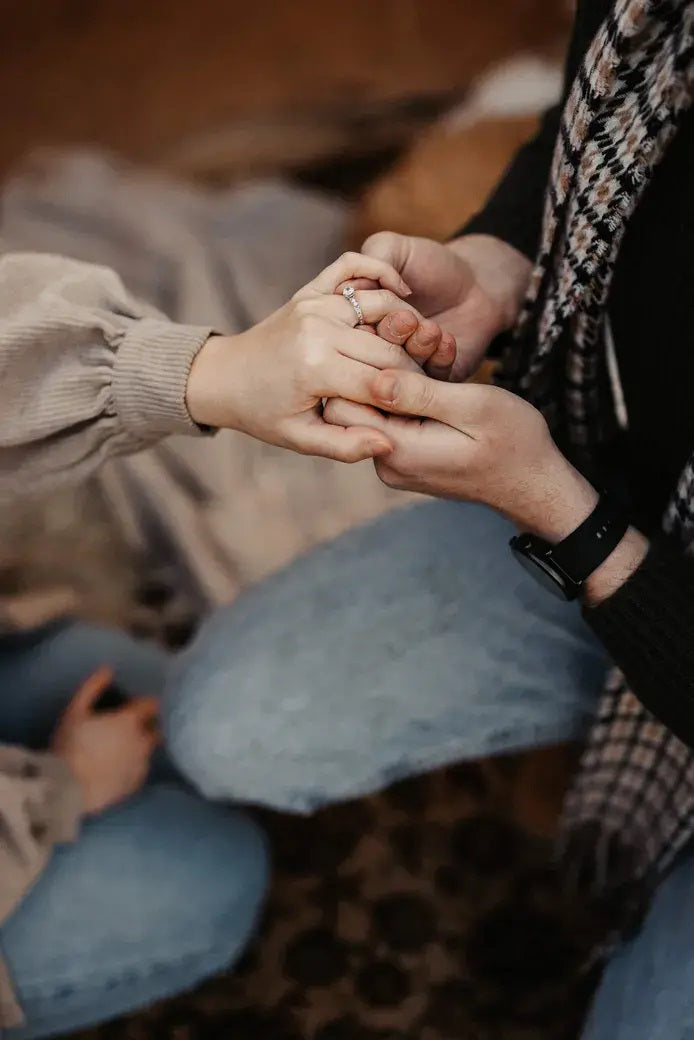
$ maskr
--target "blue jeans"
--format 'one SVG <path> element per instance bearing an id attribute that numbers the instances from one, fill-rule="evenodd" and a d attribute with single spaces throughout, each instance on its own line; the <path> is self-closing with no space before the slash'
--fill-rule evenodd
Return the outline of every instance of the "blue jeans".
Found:
<path id="1" fill-rule="evenodd" d="M 506 549 L 509 527 L 495 515 L 475 507 L 433 502 L 396 513 L 315 551 L 211 618 L 168 675 L 163 698 L 169 746 L 179 768 L 205 794 L 301 810 L 373 789 L 390 780 L 451 761 L 579 737 L 585 732 L 603 676 L 604 656 L 576 610 L 554 601 L 516 567 Z M 88 824 L 81 842 L 58 852 L 49 869 L 0 934 L 30 1022 L 24 1037 L 66 1031 L 184 987 L 231 960 L 251 927 L 266 871 L 262 840 L 242 816 L 195 800 L 184 788 L 154 783 L 139 799 Z M 583 1040 L 694 1040 L 694 865 L 686 860 L 661 888 L 641 934 L 618 954 L 606 970 Z M 151 689 L 165 664 L 160 656 L 120 636 L 77 627 L 24 647 L 21 659 L 0 656 L 0 686 L 7 691 L 0 704 L 0 739 L 43 742 L 58 711 L 85 673 L 103 660 L 117 661 L 122 682 L 134 690 Z"/>
<path id="2" fill-rule="evenodd" d="M 145 789 L 126 803 L 84 823 L 78 842 L 57 848 L 44 874 L 0 930 L 0 944 L 26 1017 L 26 1026 L 6 1033 L 14 1040 L 23 1040 L 69 1032 L 124 1013 L 190 987 L 234 962 L 252 932 L 267 884 L 268 862 L 264 838 L 252 821 L 234 809 L 206 802 L 180 781 L 168 763 L 159 760 Z M 58 717 L 81 681 L 103 662 L 114 665 L 118 684 L 131 693 L 160 693 L 169 667 L 168 655 L 118 633 L 82 624 L 59 624 L 34 634 L 0 638 L 0 741 L 44 748 Z"/>
<path id="3" fill-rule="evenodd" d="M 589 724 L 604 677 L 606 658 L 575 607 L 560 603 L 537 586 L 513 561 L 506 545 L 511 532 L 506 522 L 481 507 L 435 502 L 397 512 L 316 550 L 213 616 L 175 666 L 164 699 L 169 746 L 178 765 L 206 795 L 260 802 L 302 812 L 328 801 L 362 794 L 400 777 L 457 760 L 580 738 Z M 662 885 L 642 933 L 607 967 L 583 1040 L 694 1040 L 694 864 L 689 859 Z"/>

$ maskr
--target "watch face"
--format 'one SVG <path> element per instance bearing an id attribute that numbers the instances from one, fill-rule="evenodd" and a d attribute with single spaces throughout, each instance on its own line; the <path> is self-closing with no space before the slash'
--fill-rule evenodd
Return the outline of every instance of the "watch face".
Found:
<path id="1" fill-rule="evenodd" d="M 518 544 L 520 540 L 513 539 L 511 545 L 513 554 L 521 566 L 545 589 L 558 598 L 566 601 L 572 598 L 567 587 L 567 583 L 560 574 L 555 571 L 547 560 L 537 553 L 531 545 L 526 542 Z"/>

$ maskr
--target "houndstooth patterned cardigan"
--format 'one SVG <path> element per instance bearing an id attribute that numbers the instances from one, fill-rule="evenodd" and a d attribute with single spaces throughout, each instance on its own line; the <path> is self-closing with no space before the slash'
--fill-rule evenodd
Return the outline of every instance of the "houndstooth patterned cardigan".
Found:
<path id="1" fill-rule="evenodd" d="M 605 343 L 606 310 L 614 268 L 626 226 L 694 95 L 694 4 L 685 0 L 619 0 L 598 31 L 569 92 L 557 140 L 546 198 L 540 249 L 524 307 L 513 340 L 503 359 L 499 382 L 530 400 L 544 413 L 553 431 L 585 457 L 615 429 L 615 411 L 607 376 Z M 609 675 L 574 785 L 565 802 L 560 846 L 566 865 L 589 881 L 593 891 L 622 900 L 619 934 L 634 924 L 646 904 L 648 894 L 694 833 L 694 753 L 642 708 L 618 670 Z M 694 544 L 694 455 L 682 474 L 663 521 L 664 529 L 687 545 Z"/>

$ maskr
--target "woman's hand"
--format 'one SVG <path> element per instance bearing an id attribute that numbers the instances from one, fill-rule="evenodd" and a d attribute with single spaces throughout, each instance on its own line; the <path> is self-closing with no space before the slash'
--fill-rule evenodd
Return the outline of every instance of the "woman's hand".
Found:
<path id="1" fill-rule="evenodd" d="M 395 367 L 419 370 L 402 346 L 419 327 L 420 315 L 399 297 L 410 291 L 392 266 L 383 261 L 347 253 L 298 293 L 288 304 L 248 331 L 234 337 L 211 337 L 194 361 L 188 381 L 187 404 L 192 418 L 202 425 L 237 429 L 260 439 L 296 451 L 351 462 L 381 455 L 392 447 L 382 431 L 358 423 L 345 428 L 332 426 L 324 422 L 322 401 L 335 396 L 366 404 L 375 404 L 371 389 L 374 370 Z M 356 292 L 367 325 L 378 327 L 381 336 L 365 334 L 366 327 L 355 329 L 357 319 L 353 305 L 335 290 L 342 283 L 365 278 L 381 285 L 381 289 Z M 442 335 L 430 321 L 424 329 L 434 328 L 437 346 Z"/>
<path id="2" fill-rule="evenodd" d="M 593 510 L 598 494 L 558 450 L 540 413 L 524 400 L 500 388 L 485 385 L 440 383 L 418 373 L 386 371 L 372 378 L 371 393 L 378 406 L 393 415 L 341 401 L 330 401 L 326 408 L 325 421 L 342 425 L 369 426 L 385 435 L 394 448 L 375 462 L 379 477 L 389 486 L 449 498 L 483 502 L 508 517 L 520 527 L 553 541 L 566 537 Z"/>
<path id="3" fill-rule="evenodd" d="M 64 714 L 54 734 L 51 744 L 52 750 L 63 759 L 81 786 L 86 813 L 95 814 L 126 799 L 137 791 L 145 781 L 153 752 L 160 740 L 157 729 L 158 701 L 151 697 L 134 698 L 123 708 L 100 713 L 94 710 L 96 702 L 112 681 L 112 672 L 104 667 L 87 679 L 77 692 Z"/>

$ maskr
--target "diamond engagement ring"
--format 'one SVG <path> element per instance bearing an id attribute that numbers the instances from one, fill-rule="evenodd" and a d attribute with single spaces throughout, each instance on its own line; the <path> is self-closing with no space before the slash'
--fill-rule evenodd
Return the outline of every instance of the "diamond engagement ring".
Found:
<path id="1" fill-rule="evenodd" d="M 351 303 L 355 311 L 357 318 L 357 325 L 364 325 L 364 316 L 360 305 L 355 295 L 355 290 L 353 286 L 347 285 L 342 291 L 342 295 Z"/>

